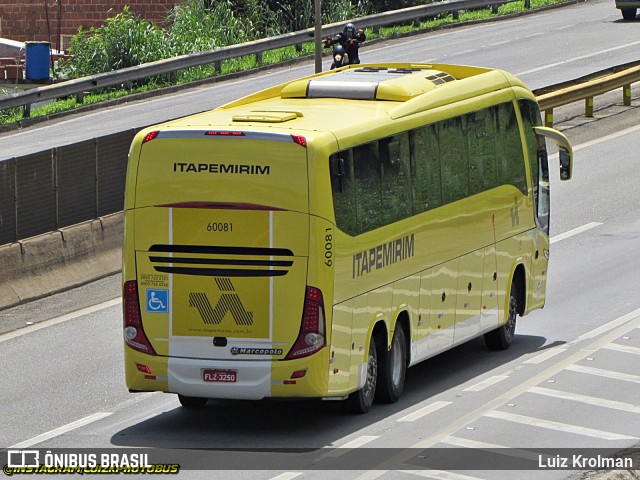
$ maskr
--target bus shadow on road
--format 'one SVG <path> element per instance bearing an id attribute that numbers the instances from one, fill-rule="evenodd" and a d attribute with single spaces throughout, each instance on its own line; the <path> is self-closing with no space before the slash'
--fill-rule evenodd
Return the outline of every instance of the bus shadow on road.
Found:
<path id="1" fill-rule="evenodd" d="M 517 335 L 510 349 L 501 351 L 488 351 L 482 338 L 475 339 L 408 369 L 403 395 L 396 404 L 375 404 L 365 416 L 346 413 L 341 401 L 302 400 L 297 399 L 249 401 L 235 400 L 210 400 L 206 407 L 198 409 L 185 409 L 175 400 L 176 408 L 122 429 L 111 437 L 111 444 L 120 447 L 134 447 L 184 449 L 259 449 L 263 448 L 286 449 L 314 449 L 339 445 L 341 439 L 379 422 L 394 420 L 388 417 L 411 412 L 413 406 L 446 394 L 446 399 L 450 400 L 461 395 L 469 382 L 492 371 L 503 373 L 523 364 L 518 359 L 566 343 L 560 340 L 545 345 L 546 338 L 532 335 Z"/>

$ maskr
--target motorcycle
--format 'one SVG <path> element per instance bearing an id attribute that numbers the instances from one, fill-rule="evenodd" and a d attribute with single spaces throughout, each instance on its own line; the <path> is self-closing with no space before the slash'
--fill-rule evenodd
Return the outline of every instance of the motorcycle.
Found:
<path id="1" fill-rule="evenodd" d="M 352 62 L 347 51 L 343 45 L 339 42 L 330 39 L 323 41 L 325 48 L 332 47 L 332 55 L 333 61 L 331 65 L 330 70 L 348 65 L 350 65 Z M 357 45 L 359 42 L 355 39 L 351 39 L 348 41 L 349 45 Z M 358 59 L 358 61 L 352 63 L 360 63 Z"/>
<path id="2" fill-rule="evenodd" d="M 349 64 L 349 58 L 343 46 L 336 42 L 333 46 L 332 56 L 333 60 L 331 65 L 330 70 L 336 69 Z"/>

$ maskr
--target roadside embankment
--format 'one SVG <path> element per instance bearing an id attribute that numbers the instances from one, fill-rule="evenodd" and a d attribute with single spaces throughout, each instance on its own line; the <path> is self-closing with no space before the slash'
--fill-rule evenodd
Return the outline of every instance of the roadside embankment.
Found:
<path id="1" fill-rule="evenodd" d="M 123 218 L 121 212 L 6 245 L 0 246 L 0 309 L 6 308 L 72 288 L 121 271 L 121 247 L 123 232 Z"/>

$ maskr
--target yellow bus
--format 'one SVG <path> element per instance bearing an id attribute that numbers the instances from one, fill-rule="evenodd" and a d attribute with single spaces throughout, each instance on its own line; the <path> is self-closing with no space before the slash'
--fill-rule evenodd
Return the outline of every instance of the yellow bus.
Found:
<path id="1" fill-rule="evenodd" d="M 535 97 L 520 80 L 502 70 L 439 64 L 374 64 L 352 66 L 314 75 L 258 92 L 213 110 L 142 130 L 132 142 L 126 181 L 123 292 L 126 385 L 130 391 L 159 391 L 175 393 L 184 407 L 202 407 L 211 399 L 261 399 L 271 397 L 342 399 L 350 410 L 365 413 L 375 401 L 394 402 L 401 396 L 407 367 L 483 334 L 489 349 L 506 349 L 513 340 L 516 318 L 544 306 L 549 250 L 549 178 L 545 136 L 559 145 L 560 178 L 571 179 L 572 149 L 564 134 L 543 126 Z"/>

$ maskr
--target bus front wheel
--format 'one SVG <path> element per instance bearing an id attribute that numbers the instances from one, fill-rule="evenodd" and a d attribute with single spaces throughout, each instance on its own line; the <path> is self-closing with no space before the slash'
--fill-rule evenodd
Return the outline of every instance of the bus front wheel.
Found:
<path id="1" fill-rule="evenodd" d="M 508 309 L 507 320 L 504 325 L 494 330 L 489 332 L 484 335 L 485 343 L 490 350 L 504 350 L 508 349 L 512 342 L 515 334 L 516 323 L 516 319 L 519 309 L 519 294 L 517 285 L 514 277 L 511 285 Z"/>
<path id="2" fill-rule="evenodd" d="M 378 356 L 378 383 L 376 393 L 377 400 L 387 403 L 392 403 L 398 400 L 403 390 L 406 372 L 407 357 L 406 335 L 402 325 L 398 324 L 395 329 L 390 350 L 386 351 L 386 347 Z"/>
<path id="3" fill-rule="evenodd" d="M 366 379 L 363 387 L 349 396 L 345 402 L 345 406 L 347 410 L 353 413 L 367 413 L 370 409 L 372 405 L 376 391 L 378 375 L 378 357 L 374 338 L 372 337 L 370 340 L 366 371 Z"/>

